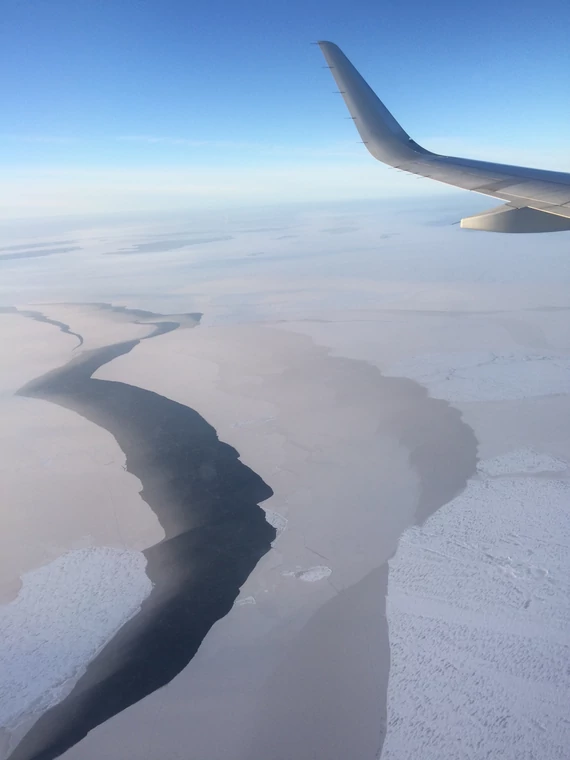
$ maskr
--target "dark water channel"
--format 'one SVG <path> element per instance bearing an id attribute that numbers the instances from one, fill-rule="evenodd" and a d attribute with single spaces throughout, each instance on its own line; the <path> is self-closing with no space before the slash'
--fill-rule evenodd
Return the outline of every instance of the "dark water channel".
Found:
<path id="1" fill-rule="evenodd" d="M 19 395 L 45 400 L 72 410 L 112 433 L 126 457 L 126 469 L 142 481 L 141 496 L 155 513 L 165 532 L 165 539 L 146 550 L 147 573 L 154 587 L 137 615 L 124 625 L 90 664 L 67 698 L 43 714 L 11 755 L 11 760 L 52 760 L 82 739 L 89 731 L 172 680 L 190 661 L 213 624 L 229 612 L 242 586 L 275 537 L 275 529 L 268 524 L 259 503 L 273 495 L 270 486 L 240 461 L 238 452 L 218 439 L 215 429 L 194 410 L 155 393 L 124 383 L 92 378 L 97 368 L 132 350 L 140 341 L 132 340 L 83 353 L 64 366 L 33 381 L 19 391 Z M 149 339 L 178 327 L 177 322 L 159 322 Z"/>

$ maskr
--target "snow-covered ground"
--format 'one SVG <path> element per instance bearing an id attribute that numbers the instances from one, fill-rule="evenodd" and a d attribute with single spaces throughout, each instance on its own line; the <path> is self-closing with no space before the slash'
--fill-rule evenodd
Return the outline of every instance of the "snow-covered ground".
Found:
<path id="1" fill-rule="evenodd" d="M 570 393 L 570 359 L 567 355 L 525 353 L 520 351 L 511 353 L 469 352 L 462 353 L 421 355 L 393 365 L 386 374 L 398 377 L 409 377 L 429 388 L 431 395 L 452 402 L 515 400 L 566 393 Z"/>
<path id="2" fill-rule="evenodd" d="M 559 404 L 561 413 L 570 388 L 570 360 L 567 353 L 550 346 L 543 352 L 507 349 L 507 341 L 495 337 L 495 351 L 444 352 L 417 353 L 392 364 L 384 374 L 409 377 L 424 385 L 432 396 L 446 400 L 461 409 L 478 436 L 481 452 L 501 452 L 482 459 L 465 492 L 431 516 L 423 526 L 407 529 L 391 562 L 387 611 L 391 645 L 391 668 L 388 698 L 389 720 L 382 760 L 461 758 L 472 760 L 501 757 L 520 760 L 564 760 L 570 746 L 570 668 L 570 469 L 561 449 L 567 451 L 567 443 L 552 425 L 551 414 L 540 415 L 546 404 Z M 532 336 L 532 319 L 525 314 L 527 336 Z M 480 331 L 478 341 L 488 340 L 489 333 Z"/>
<path id="3" fill-rule="evenodd" d="M 564 760 L 570 746 L 570 721 L 568 713 L 570 694 L 570 485 L 566 464 L 546 453 L 523 449 L 479 463 L 479 477 L 472 480 L 464 493 L 433 515 L 424 526 L 408 529 L 390 566 L 388 609 L 391 645 L 391 670 L 388 700 L 389 724 L 382 760 L 460 758 L 506 757 L 521 760 Z"/>

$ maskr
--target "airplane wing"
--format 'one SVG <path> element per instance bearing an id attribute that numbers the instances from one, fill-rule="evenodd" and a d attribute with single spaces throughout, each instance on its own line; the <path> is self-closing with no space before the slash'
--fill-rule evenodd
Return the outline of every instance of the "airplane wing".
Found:
<path id="1" fill-rule="evenodd" d="M 461 221 L 461 227 L 500 232 L 547 232 L 570 230 L 570 174 L 500 164 L 447 156 L 433 153 L 423 148 L 408 135 L 339 48 L 331 42 L 321 41 L 319 45 L 364 143 L 371 154 L 380 161 L 401 170 L 504 200 L 507 204 Z"/>

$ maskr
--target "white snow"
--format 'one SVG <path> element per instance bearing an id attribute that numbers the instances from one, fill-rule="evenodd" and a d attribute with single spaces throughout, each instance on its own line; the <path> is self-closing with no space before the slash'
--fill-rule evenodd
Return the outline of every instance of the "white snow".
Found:
<path id="1" fill-rule="evenodd" d="M 389 725 L 382 760 L 399 760 L 420 755 L 424 759 L 502 757 L 520 760 L 562 760 L 568 757 L 570 726 L 567 707 L 570 702 L 570 519 L 570 482 L 555 476 L 560 461 L 546 453 L 522 449 L 480 464 L 481 479 L 471 481 L 465 492 L 430 518 L 423 527 L 410 529 L 402 539 L 397 554 L 391 562 L 388 607 L 392 659 L 389 692 Z M 527 474 L 540 471 L 540 478 Z M 521 474 L 508 476 L 510 470 Z M 550 478 L 543 476 L 550 469 Z"/>
<path id="2" fill-rule="evenodd" d="M 570 392 L 570 357 L 555 354 L 497 353 L 475 351 L 462 353 L 446 353 L 421 355 L 404 360 L 389 367 L 383 374 L 398 377 L 408 377 L 427 387 L 432 396 L 454 403 L 481 401 L 515 400 Z"/>
<path id="3" fill-rule="evenodd" d="M 479 472 L 491 476 L 503 476 L 513 474 L 530 474 L 563 472 L 568 469 L 568 464 L 560 459 L 534 450 L 527 447 L 490 459 L 484 460 L 478 464 Z"/>
<path id="4" fill-rule="evenodd" d="M 12 731 L 23 719 L 42 712 L 62 699 L 85 670 L 86 666 L 120 627 L 139 610 L 141 604 L 151 591 L 152 585 L 145 572 L 146 558 L 139 551 L 97 547 L 70 551 L 49 564 L 22 575 L 23 585 L 16 599 L 0 608 L 0 726 Z"/>

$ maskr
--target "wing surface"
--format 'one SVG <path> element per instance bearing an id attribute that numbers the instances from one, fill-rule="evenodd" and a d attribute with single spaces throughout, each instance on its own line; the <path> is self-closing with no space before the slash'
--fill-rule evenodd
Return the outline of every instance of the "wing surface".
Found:
<path id="1" fill-rule="evenodd" d="M 524 232 L 533 231 L 532 218 L 542 221 L 535 231 L 553 231 L 570 228 L 570 221 L 552 220 L 552 230 L 549 227 L 549 220 L 542 218 L 547 214 L 570 220 L 570 174 L 480 161 L 437 154 L 424 149 L 408 135 L 339 48 L 332 42 L 322 41 L 318 43 L 364 143 L 371 154 L 380 161 L 398 169 L 506 201 L 508 211 L 529 208 L 542 213 L 535 215 L 526 214 L 519 230 L 519 221 L 524 215 L 510 214 L 509 229 L 498 229 L 494 231 Z M 494 229 L 474 224 L 464 224 L 479 229 Z M 488 215 L 488 223 L 493 224 L 493 215 Z"/>

